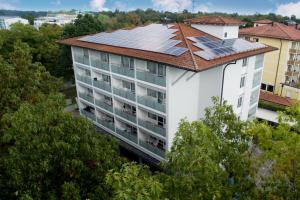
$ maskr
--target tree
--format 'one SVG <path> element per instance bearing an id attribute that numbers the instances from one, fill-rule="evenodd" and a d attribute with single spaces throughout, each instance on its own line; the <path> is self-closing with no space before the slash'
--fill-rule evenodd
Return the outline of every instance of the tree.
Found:
<path id="1" fill-rule="evenodd" d="M 38 94 L 49 94 L 58 91 L 61 86 L 61 81 L 58 79 L 50 75 L 42 65 L 38 63 L 32 63 L 32 58 L 30 48 L 28 45 L 17 40 L 14 45 L 13 50 L 8 56 L 8 60 L 4 60 L 4 59 L 0 57 L 0 109 L 0 121 L 3 114 L 9 112 L 13 112 L 17 110 L 22 102 L 27 102 L 32 103 L 36 102 Z"/>
<path id="2" fill-rule="evenodd" d="M 110 187 L 105 184 L 105 175 L 109 170 L 118 168 L 122 162 L 117 153 L 117 143 L 113 141 L 110 137 L 98 134 L 93 126 L 86 119 L 73 117 L 71 114 L 63 112 L 64 100 L 61 95 L 39 95 L 38 102 L 34 105 L 26 103 L 22 104 L 18 111 L 12 114 L 5 114 L 2 120 L 2 129 L 4 133 L 1 139 L 2 146 L 7 145 L 7 150 L 0 158 L 0 191 L 1 189 L 0 199 L 11 199 L 15 198 L 26 199 L 108 199 L 111 191 Z"/>

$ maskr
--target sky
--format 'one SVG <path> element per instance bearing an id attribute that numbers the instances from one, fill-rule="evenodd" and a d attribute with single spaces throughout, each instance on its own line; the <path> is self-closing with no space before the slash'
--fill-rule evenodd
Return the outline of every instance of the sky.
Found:
<path id="1" fill-rule="evenodd" d="M 0 0 L 0 9 L 32 10 L 38 11 L 65 10 L 75 9 L 83 11 L 92 11 L 113 10 L 118 9 L 127 11 L 139 8 L 143 9 L 152 8 L 156 10 L 165 11 L 179 12 L 185 9 L 190 11 L 215 12 L 213 11 L 245 14 L 264 13 L 268 13 L 272 12 L 286 16 L 296 15 L 300 19 L 300 0 L 223 0 L 210 0 L 206 1 L 200 0 Z M 192 2 L 194 2 L 194 11 L 193 9 Z"/>

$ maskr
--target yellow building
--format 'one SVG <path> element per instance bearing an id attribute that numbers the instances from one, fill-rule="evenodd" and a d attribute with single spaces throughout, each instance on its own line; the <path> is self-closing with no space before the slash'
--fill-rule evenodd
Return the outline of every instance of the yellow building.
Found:
<path id="1" fill-rule="evenodd" d="M 271 92 L 274 94 L 293 99 L 300 100 L 300 30 L 297 30 L 297 27 L 293 27 L 285 25 L 280 23 L 276 23 L 271 21 L 267 24 L 265 20 L 260 25 L 260 21 L 256 21 L 254 27 L 241 29 L 239 35 L 247 40 L 258 42 L 271 46 L 278 48 L 278 50 L 266 54 L 265 57 L 262 82 L 261 89 L 267 91 Z"/>

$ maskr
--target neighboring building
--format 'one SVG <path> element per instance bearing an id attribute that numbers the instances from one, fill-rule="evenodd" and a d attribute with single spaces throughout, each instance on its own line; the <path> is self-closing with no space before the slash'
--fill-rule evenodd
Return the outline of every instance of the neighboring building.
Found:
<path id="1" fill-rule="evenodd" d="M 29 24 L 28 20 L 18 17 L 4 16 L 0 16 L 0 29 L 10 29 L 10 27 L 11 25 L 16 23 Z"/>
<path id="2" fill-rule="evenodd" d="M 41 26 L 46 23 L 49 24 L 55 24 L 61 26 L 63 26 L 70 23 L 74 23 L 77 17 L 77 15 L 57 14 L 59 15 L 52 16 L 40 17 L 34 20 L 34 27 L 38 28 L 37 29 Z"/>
<path id="3" fill-rule="evenodd" d="M 273 21 L 269 20 L 259 20 L 252 22 L 255 24 L 252 26 L 256 27 L 260 26 L 269 25 L 273 23 Z"/>
<path id="4" fill-rule="evenodd" d="M 262 89 L 284 97 L 287 97 L 298 100 L 300 99 L 300 84 L 299 80 L 300 76 L 300 31 L 293 27 L 279 23 L 275 23 L 275 22 L 267 25 L 241 29 L 240 32 L 240 37 L 252 41 L 259 41 L 260 43 L 272 46 L 277 48 L 280 50 L 267 53 L 265 57 L 263 77 L 261 88 Z"/>
<path id="5" fill-rule="evenodd" d="M 238 38 L 238 27 L 240 23 L 229 21 L 219 25 L 209 23 L 214 17 L 209 17 L 204 24 L 195 20 L 190 25 L 182 24 L 153 24 L 128 30 L 120 30 L 109 33 L 104 33 L 62 40 L 61 44 L 72 46 L 73 63 L 77 89 L 80 113 L 90 119 L 97 126 L 143 153 L 159 161 L 165 157 L 165 152 L 170 149 L 181 119 L 185 118 L 190 121 L 198 120 L 204 117 L 204 109 L 212 105 L 211 97 L 216 96 L 232 105 L 235 112 L 242 120 L 254 119 L 258 103 L 264 54 L 275 49 L 274 48 L 255 43 L 251 43 Z M 215 37 L 228 39 L 222 40 Z"/>

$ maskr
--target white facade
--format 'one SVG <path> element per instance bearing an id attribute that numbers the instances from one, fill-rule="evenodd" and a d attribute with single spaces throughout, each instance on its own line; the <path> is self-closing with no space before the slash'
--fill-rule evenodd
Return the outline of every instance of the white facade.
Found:
<path id="1" fill-rule="evenodd" d="M 77 17 L 76 15 L 56 15 L 58 16 L 54 16 L 40 17 L 34 20 L 34 27 L 38 29 L 41 26 L 46 23 L 49 24 L 55 24 L 59 26 L 63 26 L 67 24 L 74 23 L 74 22 Z"/>
<path id="2" fill-rule="evenodd" d="M 227 26 L 213 25 L 195 24 L 190 25 L 194 28 L 204 32 L 221 39 L 229 39 L 238 38 L 239 28 L 239 26 Z"/>
<path id="3" fill-rule="evenodd" d="M 28 20 L 18 17 L 9 17 L 3 16 L 5 17 L 0 17 L 0 29 L 10 29 L 10 27 L 11 25 L 16 23 L 29 24 Z"/>
<path id="4" fill-rule="evenodd" d="M 103 53 L 76 47 L 72 47 L 73 62 L 78 96 L 78 102 L 81 114 L 86 116 L 98 126 L 125 142 L 158 160 L 162 160 L 166 150 L 170 150 L 180 120 L 185 118 L 192 121 L 201 119 L 204 115 L 204 109 L 212 104 L 210 99 L 214 96 L 221 97 L 232 105 L 236 114 L 243 120 L 254 117 L 257 109 L 263 59 L 262 55 L 255 56 L 240 60 L 234 64 L 222 65 L 200 72 L 195 72 L 134 58 L 124 57 L 118 55 Z M 241 96 L 242 101 L 238 102 Z"/>

